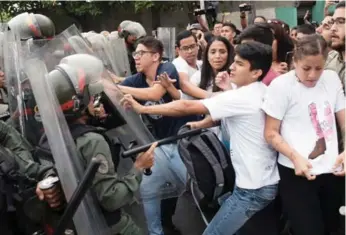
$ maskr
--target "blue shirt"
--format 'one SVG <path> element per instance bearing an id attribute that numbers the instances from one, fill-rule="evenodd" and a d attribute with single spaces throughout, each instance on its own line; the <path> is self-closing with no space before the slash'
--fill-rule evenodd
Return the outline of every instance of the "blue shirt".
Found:
<path id="1" fill-rule="evenodd" d="M 155 138 L 160 139 L 168 137 L 174 135 L 176 135 L 181 126 L 185 125 L 187 122 L 199 120 L 197 116 L 175 117 L 171 117 L 159 115 L 150 115 L 149 113 L 148 118 L 153 127 L 153 134 Z M 126 78 L 120 85 L 127 86 L 137 88 L 148 88 L 149 86 L 146 81 L 146 76 L 142 73 L 138 73 Z M 169 62 L 161 63 L 158 67 L 155 80 L 157 76 L 166 72 L 171 79 L 176 79 L 177 82 L 173 85 L 178 89 L 180 89 L 179 82 L 179 76 L 177 71 L 174 65 Z M 168 103 L 173 101 L 171 96 L 167 93 L 158 101 L 144 101 L 138 100 L 141 104 L 146 106 L 150 105 L 154 105 Z"/>

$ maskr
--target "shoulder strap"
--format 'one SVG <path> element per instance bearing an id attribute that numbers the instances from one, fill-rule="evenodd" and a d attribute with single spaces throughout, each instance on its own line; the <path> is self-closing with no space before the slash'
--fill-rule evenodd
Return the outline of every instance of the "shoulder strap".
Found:
<path id="1" fill-rule="evenodd" d="M 213 157 L 214 155 L 212 152 L 204 142 L 201 138 L 196 138 L 192 143 L 192 145 L 198 149 L 209 163 L 211 165 L 215 175 L 216 183 L 215 189 L 214 191 L 214 195 L 213 200 L 217 199 L 221 194 L 223 190 L 224 184 L 224 178 L 222 169 L 219 162 Z"/>
<path id="2" fill-rule="evenodd" d="M 210 143 L 213 147 L 217 153 L 219 157 L 221 166 L 223 170 L 224 169 L 227 168 L 228 164 L 226 158 L 226 157 L 230 157 L 227 155 L 225 157 L 225 153 L 227 153 L 225 149 L 223 149 L 221 144 L 217 137 L 216 138 L 215 134 L 209 131 L 208 131 L 203 134 L 204 135 L 209 138 L 207 138 L 208 143 Z"/>

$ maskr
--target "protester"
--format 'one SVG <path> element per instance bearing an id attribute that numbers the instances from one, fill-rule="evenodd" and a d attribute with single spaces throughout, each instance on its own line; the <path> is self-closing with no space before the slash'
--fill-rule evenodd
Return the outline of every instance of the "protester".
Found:
<path id="1" fill-rule="evenodd" d="M 323 70 L 328 51 L 326 42 L 321 36 L 315 34 L 304 37 L 297 41 L 294 53 L 295 70 L 279 77 L 270 85 L 262 108 L 267 114 L 265 129 L 265 137 L 269 144 L 279 152 L 280 192 L 281 200 L 284 213 L 290 221 L 294 235 L 304 235 L 308 234 L 321 235 L 332 233 L 337 231 L 339 227 L 338 210 L 342 203 L 342 194 L 344 194 L 345 178 L 344 180 L 345 171 L 343 167 L 344 153 L 338 155 L 338 142 L 337 138 L 335 116 L 344 136 L 345 132 L 345 98 L 341 83 L 336 73 L 329 70 Z"/>

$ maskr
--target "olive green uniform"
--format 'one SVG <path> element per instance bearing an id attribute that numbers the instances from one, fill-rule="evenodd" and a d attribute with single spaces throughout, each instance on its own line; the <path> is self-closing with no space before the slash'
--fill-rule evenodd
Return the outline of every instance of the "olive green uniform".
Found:
<path id="1" fill-rule="evenodd" d="M 122 177 L 119 177 L 114 166 L 110 148 L 107 142 L 102 135 L 93 132 L 89 132 L 80 137 L 77 138 L 76 143 L 78 153 L 85 164 L 85 169 L 93 157 L 99 158 L 102 162 L 97 172 L 93 181 L 92 188 L 100 204 L 104 210 L 111 212 L 121 208 L 126 205 L 134 202 L 134 194 L 138 191 L 142 177 L 142 173 L 133 167 L 128 174 Z M 134 223 L 130 216 L 122 211 L 121 220 L 116 224 L 112 226 L 112 234 L 131 235 L 142 235 L 143 233 L 139 227 Z"/>
<path id="2" fill-rule="evenodd" d="M 30 152 L 32 149 L 31 145 L 23 138 L 15 128 L 8 124 L 0 120 L 0 144 L 14 153 L 15 160 L 19 166 L 19 172 L 29 177 L 39 181 L 45 178 L 50 175 L 56 175 L 52 165 L 40 165 L 39 163 L 35 162 Z"/>

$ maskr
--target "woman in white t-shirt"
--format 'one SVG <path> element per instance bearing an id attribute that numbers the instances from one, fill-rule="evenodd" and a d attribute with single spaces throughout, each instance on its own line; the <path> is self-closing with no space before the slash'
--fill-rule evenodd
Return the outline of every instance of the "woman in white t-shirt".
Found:
<path id="1" fill-rule="evenodd" d="M 215 78 L 218 72 L 227 70 L 233 62 L 234 54 L 234 47 L 230 44 L 228 40 L 222 37 L 215 37 L 208 42 L 206 49 L 206 53 L 203 58 L 202 69 L 198 71 L 191 77 L 190 81 L 194 84 L 202 89 L 212 92 L 216 92 L 221 91 L 215 84 Z"/>
<path id="2" fill-rule="evenodd" d="M 309 35 L 298 41 L 294 53 L 294 64 L 295 69 L 274 80 L 269 87 L 263 105 L 263 110 L 267 113 L 265 132 L 266 140 L 279 152 L 280 194 L 284 213 L 290 222 L 295 235 L 321 235 L 330 234 L 337 231 L 340 227 L 339 208 L 343 203 L 345 188 L 345 170 L 343 166 L 344 152 L 339 155 L 336 122 L 337 121 L 344 133 L 345 129 L 345 97 L 340 80 L 335 72 L 323 69 L 328 52 L 325 40 L 320 35 Z"/>
<path id="3" fill-rule="evenodd" d="M 218 36 L 211 39 L 208 43 L 206 48 L 206 52 L 203 57 L 202 69 L 195 72 L 190 79 L 190 82 L 202 89 L 207 91 L 211 93 L 214 92 L 218 92 L 223 91 L 215 85 L 215 80 L 216 76 L 219 72 L 228 70 L 230 66 L 233 62 L 234 56 L 234 49 L 228 40 L 220 36 Z M 219 127 L 212 127 L 211 130 L 222 140 L 222 135 L 221 131 Z M 182 93 L 181 99 L 188 99 L 190 100 L 195 98 Z M 194 126 L 203 125 L 204 121 L 202 121 L 193 123 Z M 228 135 L 225 132 L 224 135 Z M 226 144 L 229 145 L 229 143 Z"/>

